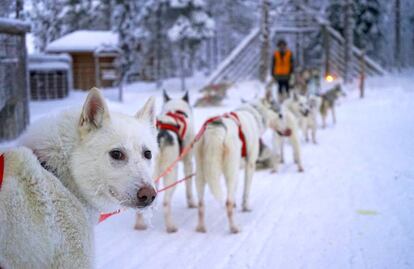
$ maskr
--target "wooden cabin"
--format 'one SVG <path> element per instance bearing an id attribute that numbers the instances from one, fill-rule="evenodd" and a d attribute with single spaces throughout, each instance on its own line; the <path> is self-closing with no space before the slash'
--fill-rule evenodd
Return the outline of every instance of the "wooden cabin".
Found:
<path id="1" fill-rule="evenodd" d="M 29 80 L 31 99 L 34 100 L 42 100 L 59 99 L 68 96 L 69 92 L 72 88 L 73 81 L 72 74 L 72 60 L 70 56 L 66 54 L 52 55 L 32 54 L 34 55 L 29 55 L 29 62 L 28 66 L 29 72 Z"/>
<path id="2" fill-rule="evenodd" d="M 50 43 L 46 48 L 46 52 L 51 53 L 68 53 L 72 58 L 72 63 L 73 85 L 74 89 L 84 90 L 88 90 L 93 87 L 110 87 L 115 86 L 118 81 L 119 72 L 116 67 L 115 62 L 119 54 L 117 45 L 118 41 L 117 34 L 110 31 L 101 31 L 79 30 L 64 36 Z"/>

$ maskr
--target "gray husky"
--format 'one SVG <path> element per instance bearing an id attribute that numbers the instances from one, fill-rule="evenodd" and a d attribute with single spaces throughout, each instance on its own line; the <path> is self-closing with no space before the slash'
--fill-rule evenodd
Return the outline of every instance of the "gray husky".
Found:
<path id="1" fill-rule="evenodd" d="M 333 121 L 334 125 L 336 122 L 335 103 L 340 96 L 345 96 L 345 94 L 342 90 L 341 86 L 338 83 L 335 87 L 325 93 L 321 95 L 322 100 L 320 108 L 320 112 L 322 117 L 323 128 L 327 127 L 326 126 L 326 120 L 328 111 L 331 110 L 332 114 Z"/>

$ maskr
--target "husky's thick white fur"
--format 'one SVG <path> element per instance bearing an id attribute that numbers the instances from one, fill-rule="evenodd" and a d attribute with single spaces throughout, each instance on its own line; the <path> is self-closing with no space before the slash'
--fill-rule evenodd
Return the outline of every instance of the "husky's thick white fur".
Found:
<path id="1" fill-rule="evenodd" d="M 30 127 L 21 140 L 22 147 L 5 153 L 5 175 L 3 185 L 0 193 L 0 268 L 94 268 L 93 224 L 97 224 L 100 212 L 112 212 L 123 207 L 139 209 L 151 205 L 156 193 L 152 183 L 152 166 L 151 155 L 157 153 L 157 148 L 154 121 L 154 101 L 152 97 L 134 117 L 109 112 L 105 101 L 97 89 L 92 88 L 82 109 L 68 110 L 52 118 L 43 118 Z"/>
<path id="2" fill-rule="evenodd" d="M 231 233 L 237 233 L 240 231 L 235 223 L 233 214 L 235 198 L 234 196 L 237 184 L 239 171 L 242 159 L 242 143 L 239 137 L 239 128 L 235 120 L 231 117 L 224 117 L 209 124 L 208 125 L 204 134 L 196 146 L 195 154 L 196 160 L 196 187 L 199 201 L 198 206 L 198 224 L 195 231 L 202 232 L 206 232 L 205 220 L 204 216 L 205 212 L 204 198 L 205 186 L 208 185 L 214 196 L 220 201 L 222 197 L 222 193 L 220 181 L 221 174 L 224 175 L 227 192 L 226 195 L 226 209 Z M 245 105 L 235 111 L 240 121 L 242 130 L 244 134 L 246 143 L 247 155 L 245 159 L 244 184 L 244 188 L 242 206 L 242 211 L 250 211 L 249 200 L 250 191 L 259 151 L 259 138 L 264 131 L 267 125 L 265 118 L 260 111 L 251 105 Z"/>
<path id="3" fill-rule="evenodd" d="M 299 173 L 304 171 L 302 163 L 301 152 L 301 147 L 299 137 L 299 128 L 297 119 L 293 113 L 289 110 L 287 106 L 281 105 L 274 101 L 269 102 L 265 101 L 263 105 L 270 109 L 270 113 L 267 114 L 269 127 L 274 130 L 273 137 L 273 148 L 274 154 L 273 167 L 272 172 L 277 172 L 279 163 L 284 163 L 284 145 L 287 140 L 289 140 L 291 144 L 293 151 L 294 162 L 296 163 Z"/>
<path id="4" fill-rule="evenodd" d="M 154 174 L 156 178 L 167 169 L 167 167 L 177 159 L 180 154 L 180 150 L 188 146 L 194 138 L 194 126 L 193 113 L 189 101 L 189 96 L 188 92 L 181 98 L 177 98 L 171 99 L 165 91 L 163 93 L 164 102 L 161 114 L 157 117 L 160 122 L 174 125 L 179 124 L 174 119 L 167 115 L 169 112 L 181 114 L 186 120 L 186 125 L 187 129 L 182 141 L 176 133 L 170 130 L 159 130 L 157 138 L 159 147 L 159 153 L 156 158 L 155 165 L 155 170 Z M 172 233 L 178 230 L 172 219 L 171 206 L 171 202 L 175 187 L 174 187 L 164 191 L 163 206 L 165 223 L 167 232 Z M 193 172 L 193 152 L 191 149 L 183 159 L 184 173 L 185 176 L 190 176 Z M 191 178 L 186 181 L 186 193 L 187 203 L 189 208 L 195 208 L 196 206 L 193 199 L 192 182 Z M 178 180 L 178 168 L 176 165 L 173 170 L 163 178 L 164 186 L 166 186 L 171 184 Z M 145 229 L 147 227 L 141 214 L 137 212 L 137 218 L 135 228 L 138 229 Z"/>
<path id="5" fill-rule="evenodd" d="M 284 101 L 284 105 L 296 116 L 299 125 L 303 133 L 306 142 L 310 141 L 309 140 L 309 130 L 311 133 L 312 141 L 315 145 L 317 143 L 316 136 L 317 129 L 318 125 L 317 118 L 319 113 L 319 109 L 322 101 L 320 97 L 314 95 L 306 96 L 297 93 L 293 93 L 292 97 Z"/>

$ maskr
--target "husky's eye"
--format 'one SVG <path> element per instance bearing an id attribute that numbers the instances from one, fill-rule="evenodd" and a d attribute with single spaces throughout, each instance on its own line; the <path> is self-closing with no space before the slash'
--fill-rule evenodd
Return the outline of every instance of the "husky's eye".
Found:
<path id="1" fill-rule="evenodd" d="M 118 150 L 112 150 L 109 152 L 109 156 L 110 155 L 112 159 L 117 160 L 125 160 L 126 156 L 125 155 L 122 151 Z"/>
<path id="2" fill-rule="evenodd" d="M 153 159 L 152 158 L 152 152 L 149 150 L 145 150 L 144 153 L 144 157 L 149 160 Z"/>

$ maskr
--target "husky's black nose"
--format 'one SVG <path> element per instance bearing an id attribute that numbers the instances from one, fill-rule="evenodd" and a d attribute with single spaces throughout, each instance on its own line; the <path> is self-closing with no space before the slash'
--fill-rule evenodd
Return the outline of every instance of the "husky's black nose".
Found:
<path id="1" fill-rule="evenodd" d="M 138 207 L 144 207 L 148 206 L 155 200 L 157 193 L 155 189 L 151 186 L 149 185 L 145 185 L 139 189 L 137 193 L 138 203 L 137 202 Z"/>

